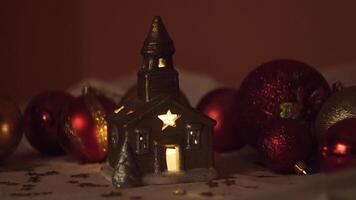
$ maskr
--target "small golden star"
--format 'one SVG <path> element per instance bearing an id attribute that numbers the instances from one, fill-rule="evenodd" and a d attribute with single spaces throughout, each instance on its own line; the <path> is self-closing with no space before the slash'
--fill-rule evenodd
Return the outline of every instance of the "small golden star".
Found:
<path id="1" fill-rule="evenodd" d="M 180 118 L 180 115 L 176 114 L 172 114 L 170 110 L 168 110 L 166 114 L 158 115 L 158 117 L 163 123 L 162 129 L 161 129 L 162 131 L 166 129 L 168 126 L 175 127 L 176 127 L 176 120 Z"/>

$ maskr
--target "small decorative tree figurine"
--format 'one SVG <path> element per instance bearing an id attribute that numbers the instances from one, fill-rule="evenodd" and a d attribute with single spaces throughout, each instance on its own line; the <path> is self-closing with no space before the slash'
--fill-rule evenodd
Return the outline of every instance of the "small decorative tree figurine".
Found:
<path id="1" fill-rule="evenodd" d="M 121 149 L 119 161 L 116 167 L 115 168 L 112 179 L 112 182 L 115 187 L 121 188 L 134 187 L 142 185 L 141 180 L 141 176 L 136 161 L 134 160 L 134 156 L 131 148 L 128 142 L 128 138 L 126 137 Z"/>

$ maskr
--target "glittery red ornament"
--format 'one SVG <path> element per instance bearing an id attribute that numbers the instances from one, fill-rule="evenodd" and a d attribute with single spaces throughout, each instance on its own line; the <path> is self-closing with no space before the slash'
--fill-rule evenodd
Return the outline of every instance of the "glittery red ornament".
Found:
<path id="1" fill-rule="evenodd" d="M 215 120 L 217 123 L 214 128 L 213 143 L 213 147 L 216 152 L 221 152 L 240 149 L 245 144 L 241 136 L 238 131 L 236 124 L 237 115 L 238 113 L 236 109 L 235 102 L 236 104 L 235 97 L 236 90 L 229 88 L 220 88 L 212 91 L 207 94 L 202 98 L 197 107 L 198 110 L 203 113 Z"/>
<path id="2" fill-rule="evenodd" d="M 59 155 L 64 153 L 64 152 L 59 143 L 57 136 L 60 129 L 60 115 L 61 111 L 68 103 L 74 99 L 74 97 L 67 93 L 63 91 L 47 91 L 39 94 L 32 99 L 27 106 L 24 113 L 24 132 L 27 139 L 32 146 L 42 154 L 51 155 Z"/>
<path id="3" fill-rule="evenodd" d="M 325 134 L 322 139 L 321 151 L 322 157 L 322 166 L 324 171 L 329 172 L 337 171 L 342 169 L 346 169 L 352 167 L 356 167 L 356 118 L 350 118 L 338 122 L 333 125 L 329 128 L 327 130 Z"/>
<path id="4" fill-rule="evenodd" d="M 62 122 L 63 134 L 60 134 L 60 139 L 62 147 L 71 155 L 72 155 L 80 161 L 85 162 L 99 162 L 104 161 L 107 155 L 107 139 L 108 135 L 107 130 L 107 115 L 115 110 L 115 103 L 109 99 L 90 88 L 85 90 L 85 93 L 70 103 L 66 109 L 64 109 L 62 116 Z"/>
<path id="5" fill-rule="evenodd" d="M 263 128 L 263 131 L 259 139 L 258 146 L 264 164 L 269 168 L 274 171 L 281 173 L 291 173 L 295 171 L 298 166 L 299 163 L 306 163 L 307 159 L 311 156 L 312 150 L 312 138 L 308 126 L 304 123 L 300 121 L 289 119 L 283 119 L 279 120 L 271 121 L 267 126 Z"/>
<path id="6" fill-rule="evenodd" d="M 238 96 L 238 104 L 241 110 L 241 122 L 243 125 L 243 131 L 248 143 L 255 144 L 261 131 L 261 129 L 268 121 L 283 118 L 301 119 L 313 123 L 322 104 L 330 94 L 330 89 L 328 84 L 320 73 L 310 66 L 300 62 L 291 60 L 275 60 L 261 65 L 249 74 L 244 80 L 241 85 Z"/>

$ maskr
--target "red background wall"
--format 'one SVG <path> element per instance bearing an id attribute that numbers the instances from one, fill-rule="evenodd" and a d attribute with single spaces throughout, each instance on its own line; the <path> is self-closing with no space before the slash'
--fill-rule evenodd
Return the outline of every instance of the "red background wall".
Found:
<path id="1" fill-rule="evenodd" d="M 21 0 L 2 0 L 0 4 L 0 66 L 1 70 L 0 91 L 8 94 L 20 102 L 28 99 L 39 92 L 48 89 L 64 89 L 85 77 L 94 77 L 109 80 L 137 71 L 141 62 L 139 51 L 154 15 L 161 15 L 176 45 L 175 64 L 181 68 L 212 75 L 227 85 L 238 86 L 242 78 L 252 69 L 263 62 L 278 58 L 292 58 L 307 62 L 319 69 L 323 69 L 355 61 L 356 43 L 356 1 L 303 0 L 299 1 L 287 0 L 264 1 L 256 0 L 245 1 L 239 0 L 224 0 L 220 1 L 206 0 L 190 0 L 168 1 L 164 0 L 144 1 L 133 0 L 129 1 L 107 0 L 103 1 L 91 0 Z"/>

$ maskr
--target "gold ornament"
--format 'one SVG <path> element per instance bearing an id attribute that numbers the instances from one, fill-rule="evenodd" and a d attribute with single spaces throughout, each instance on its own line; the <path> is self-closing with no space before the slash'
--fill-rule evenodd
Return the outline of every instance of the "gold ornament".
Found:
<path id="1" fill-rule="evenodd" d="M 15 150 L 19 143 L 22 137 L 23 133 L 22 134 L 23 124 L 22 117 L 19 109 L 16 104 L 11 101 L 10 99 L 2 97 L 0 97 L 0 161 L 1 161 L 8 156 Z"/>
<path id="2" fill-rule="evenodd" d="M 326 130 L 330 127 L 337 122 L 349 118 L 356 118 L 356 86 L 352 86 L 341 90 L 335 93 L 325 102 L 320 111 L 317 117 L 316 121 L 316 125 L 315 125 L 318 136 L 323 136 Z"/>
<path id="3" fill-rule="evenodd" d="M 67 152 L 75 157 L 80 161 L 87 162 L 101 162 L 105 160 L 108 152 L 108 131 L 107 114 L 115 112 L 115 104 L 109 99 L 97 92 L 88 90 L 88 92 L 77 98 L 68 105 L 62 112 L 62 117 L 63 121 L 62 123 L 63 133 L 59 135 L 59 138 L 62 146 Z"/>

